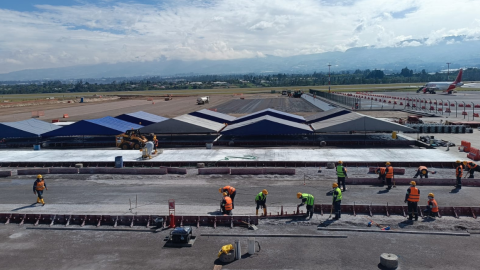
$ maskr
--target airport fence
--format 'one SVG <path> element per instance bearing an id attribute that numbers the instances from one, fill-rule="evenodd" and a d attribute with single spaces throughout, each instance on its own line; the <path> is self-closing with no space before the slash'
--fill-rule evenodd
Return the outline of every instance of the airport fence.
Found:
<path id="1" fill-rule="evenodd" d="M 332 93 L 325 92 L 323 91 L 310 89 L 309 91 L 312 95 L 327 99 L 332 101 L 346 106 L 353 109 L 361 109 L 362 107 L 361 102 L 361 98 L 356 98 L 358 97 L 340 95 Z"/>

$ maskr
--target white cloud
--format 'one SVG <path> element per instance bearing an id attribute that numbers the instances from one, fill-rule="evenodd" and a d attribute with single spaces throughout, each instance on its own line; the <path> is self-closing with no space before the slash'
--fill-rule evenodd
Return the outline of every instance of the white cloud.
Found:
<path id="1" fill-rule="evenodd" d="M 36 12 L 22 12 L 0 9 L 0 24 L 3 28 L 0 40 L 0 73 L 30 68 L 44 68 L 103 63 L 156 60 L 161 58 L 186 60 L 209 59 L 215 60 L 239 58 L 262 57 L 266 55 L 287 56 L 348 49 L 352 47 L 365 46 L 387 47 L 392 46 L 419 46 L 419 41 L 401 41 L 426 39 L 427 44 L 435 44 L 445 36 L 464 35 L 470 39 L 478 39 L 480 35 L 480 22 L 476 14 L 480 7 L 480 1 L 462 0 L 426 0 L 422 1 L 368 0 L 349 1 L 287 0 L 233 0 L 211 1 L 182 0 L 161 2 L 157 6 L 105 0 L 99 5 L 86 4 L 75 6 L 61 6 L 39 5 Z"/>

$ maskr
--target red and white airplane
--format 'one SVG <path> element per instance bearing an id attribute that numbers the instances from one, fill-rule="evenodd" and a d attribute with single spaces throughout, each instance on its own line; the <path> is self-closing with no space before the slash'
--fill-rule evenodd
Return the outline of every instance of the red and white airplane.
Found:
<path id="1" fill-rule="evenodd" d="M 451 83 L 452 82 L 430 82 L 426 84 L 417 90 L 418 94 L 421 90 L 425 94 L 429 93 L 434 95 L 437 91 L 441 91 L 448 94 L 452 94 L 452 92 L 456 87 L 460 87 L 465 84 L 461 82 L 462 79 L 463 69 L 460 69 L 457 77 L 455 81 Z"/>

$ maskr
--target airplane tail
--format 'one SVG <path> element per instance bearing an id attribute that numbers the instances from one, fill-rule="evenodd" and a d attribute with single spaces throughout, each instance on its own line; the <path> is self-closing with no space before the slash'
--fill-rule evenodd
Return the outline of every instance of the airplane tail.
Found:
<path id="1" fill-rule="evenodd" d="M 454 84 L 460 83 L 462 80 L 463 69 L 460 69 L 456 79 L 454 82 Z"/>

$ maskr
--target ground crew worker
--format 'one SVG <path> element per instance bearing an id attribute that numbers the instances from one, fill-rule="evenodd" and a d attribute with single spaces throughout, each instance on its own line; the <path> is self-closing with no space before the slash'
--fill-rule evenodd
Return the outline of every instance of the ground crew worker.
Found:
<path id="1" fill-rule="evenodd" d="M 224 196 L 222 202 L 221 201 L 221 206 L 222 214 L 227 215 L 231 215 L 232 213 L 233 208 L 233 204 L 232 200 L 229 196 L 227 192 L 223 192 L 222 195 Z"/>
<path id="2" fill-rule="evenodd" d="M 335 213 L 335 217 L 334 219 L 336 220 L 340 219 L 341 215 L 341 208 L 342 192 L 339 187 L 337 183 L 333 183 L 332 185 L 333 191 L 333 197 L 332 206 L 334 207 Z"/>
<path id="3" fill-rule="evenodd" d="M 462 164 L 460 160 L 457 160 L 456 163 L 456 178 L 457 182 L 455 187 L 458 189 L 461 189 L 461 181 L 463 174 L 463 168 Z"/>
<path id="4" fill-rule="evenodd" d="M 429 172 L 426 166 L 419 166 L 417 172 L 413 178 L 418 178 L 416 177 L 420 176 L 420 178 L 424 178 L 422 177 L 428 178 L 428 174 Z"/>
<path id="5" fill-rule="evenodd" d="M 48 190 L 48 189 L 42 175 L 37 175 L 37 178 L 33 185 L 33 191 L 36 196 L 37 194 L 37 203 L 42 203 L 44 206 L 45 204 L 43 197 L 43 194 L 44 190 Z"/>
<path id="6" fill-rule="evenodd" d="M 404 202 L 407 203 L 408 201 L 408 206 L 409 220 L 412 220 L 414 215 L 415 217 L 415 221 L 419 220 L 418 219 L 417 207 L 420 199 L 420 191 L 416 186 L 416 182 L 411 180 L 410 185 L 410 186 L 407 190 L 407 191 Z"/>
<path id="7" fill-rule="evenodd" d="M 376 173 L 380 176 L 377 178 L 383 182 L 383 184 L 385 184 L 386 178 L 386 167 L 378 167 Z"/>
<path id="8" fill-rule="evenodd" d="M 386 162 L 386 180 L 388 187 L 387 185 L 387 190 L 390 190 L 392 187 L 392 180 L 394 176 L 394 171 L 393 167 L 392 167 L 390 162 Z"/>
<path id="9" fill-rule="evenodd" d="M 437 217 L 438 215 L 438 205 L 435 199 L 434 200 L 434 195 L 433 193 L 429 193 L 428 196 L 429 201 L 428 202 L 425 210 L 424 211 L 427 216 L 433 217 Z"/>
<path id="10" fill-rule="evenodd" d="M 159 141 L 158 140 L 155 134 L 153 137 L 154 150 L 154 154 L 157 154 L 157 149 Z"/>
<path id="11" fill-rule="evenodd" d="M 236 193 L 236 189 L 233 187 L 229 186 L 225 186 L 225 187 L 219 189 L 219 191 L 220 193 L 227 192 L 232 201 L 232 209 L 234 209 L 234 200 Z"/>
<path id="12" fill-rule="evenodd" d="M 474 173 L 475 171 L 480 172 L 480 165 L 479 167 L 476 163 L 469 161 L 471 162 L 465 161 L 464 162 L 465 167 L 466 165 L 467 173 L 471 173 L 470 174 L 469 178 L 474 178 Z"/>
<path id="13" fill-rule="evenodd" d="M 311 219 L 313 215 L 314 207 L 314 196 L 306 193 L 297 192 L 297 198 L 302 200 L 301 204 L 298 205 L 298 207 L 300 207 L 306 204 L 307 214 L 310 218 Z"/>
<path id="14" fill-rule="evenodd" d="M 348 178 L 346 169 L 343 165 L 343 162 L 341 161 L 339 161 L 337 166 L 336 168 L 337 178 L 338 176 L 337 182 L 339 186 L 342 185 L 343 187 L 343 191 L 346 191 L 345 183 L 345 179 L 347 176 Z"/>
<path id="15" fill-rule="evenodd" d="M 264 214 L 265 217 L 267 215 L 266 198 L 267 200 L 268 191 L 265 189 L 263 189 L 260 193 L 259 192 L 255 198 L 255 201 L 257 205 L 256 208 L 256 214 L 258 217 L 258 210 L 260 206 L 262 206 Z"/>

